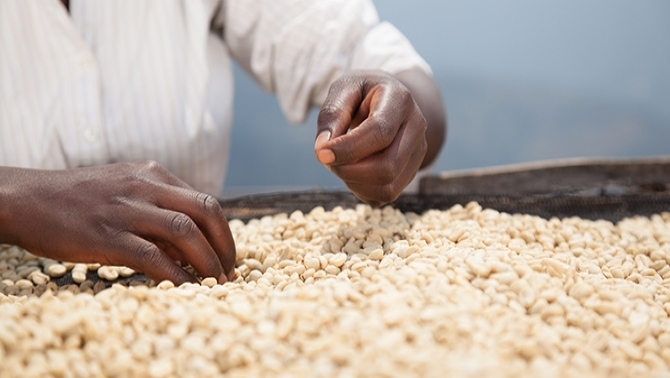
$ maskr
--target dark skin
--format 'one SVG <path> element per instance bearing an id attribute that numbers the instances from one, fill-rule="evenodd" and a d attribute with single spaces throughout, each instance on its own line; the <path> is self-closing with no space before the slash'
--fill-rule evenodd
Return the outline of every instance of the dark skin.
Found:
<path id="1" fill-rule="evenodd" d="M 36 170 L 2 167 L 0 173 L 0 242 L 18 245 L 37 255 L 65 261 L 124 265 L 143 272 L 156 281 L 169 280 L 178 283 L 197 281 L 195 277 L 179 266 L 178 261 L 183 265 L 191 264 L 202 277 L 216 277 L 221 284 L 234 277 L 235 247 L 233 238 L 218 201 L 211 196 L 197 192 L 155 162 L 118 164 L 63 170 Z"/>
<path id="2" fill-rule="evenodd" d="M 374 206 L 380 206 L 395 200 L 412 180 L 419 169 L 432 163 L 438 155 L 446 136 L 446 117 L 439 90 L 433 79 L 419 69 L 402 72 L 393 76 L 380 72 L 353 72 L 345 75 L 331 85 L 329 93 L 319 113 L 315 153 L 318 160 L 344 181 L 348 188 L 360 199 Z"/>
<path id="3" fill-rule="evenodd" d="M 180 266 L 191 264 L 201 277 L 216 277 L 221 284 L 234 278 L 235 246 L 228 224 L 216 199 L 193 189 L 154 162 L 118 164 L 62 170 L 40 170 L 0 167 L 0 243 L 19 245 L 37 255 L 65 261 L 96 263 L 127 266 L 143 272 L 156 281 L 170 280 L 177 284 L 198 280 Z M 318 159 L 343 180 L 355 195 L 372 205 L 379 206 L 395 199 L 415 175 L 419 168 L 433 161 L 441 148 L 446 130 L 444 112 L 438 90 L 431 78 L 419 71 L 407 71 L 395 77 L 378 72 L 359 72 L 347 74 L 333 84 L 318 119 L 318 135 L 331 131 L 330 140 L 317 140 L 315 150 Z"/>
<path id="4" fill-rule="evenodd" d="M 223 283 L 234 279 L 235 247 L 233 237 L 218 201 L 212 196 L 198 192 L 155 162 L 115 164 L 62 170 L 42 170 L 0 167 L 0 243 L 17 245 L 37 255 L 65 261 L 127 266 L 144 273 L 155 281 L 169 280 L 175 283 L 197 282 L 197 278 L 181 267 L 191 265 L 201 277 L 215 277 Z M 446 133 L 446 117 L 439 91 L 432 78 L 419 70 L 408 70 L 392 76 L 378 71 L 350 72 L 332 84 L 327 98 L 319 114 L 315 152 L 317 159 L 339 177 L 357 197 L 376 207 L 394 201 L 421 168 L 433 162 L 442 147 Z"/>

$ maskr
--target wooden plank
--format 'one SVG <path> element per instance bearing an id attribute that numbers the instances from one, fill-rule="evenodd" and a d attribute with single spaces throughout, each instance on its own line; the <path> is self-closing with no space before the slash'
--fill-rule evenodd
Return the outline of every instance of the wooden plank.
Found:
<path id="1" fill-rule="evenodd" d="M 624 193 L 651 191 L 664 191 L 670 189 L 670 156 L 634 159 L 576 159 L 548 161 L 461 171 L 445 172 L 431 176 L 424 177 L 421 181 L 419 190 L 420 194 L 489 194 L 493 195 L 508 194 L 520 195 L 539 194 L 583 193 L 593 191 Z"/>

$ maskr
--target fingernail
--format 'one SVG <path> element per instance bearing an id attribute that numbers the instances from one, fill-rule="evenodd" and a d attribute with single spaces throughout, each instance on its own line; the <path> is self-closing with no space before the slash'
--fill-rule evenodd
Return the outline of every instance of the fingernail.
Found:
<path id="1" fill-rule="evenodd" d="M 317 137 L 315 141 L 315 150 L 317 150 L 330 139 L 331 133 L 330 131 L 325 131 L 320 133 Z"/>
<path id="2" fill-rule="evenodd" d="M 328 130 L 318 135 L 316 139 L 315 144 L 316 155 L 318 160 L 321 164 L 328 165 L 332 164 L 335 160 L 335 156 L 331 149 L 320 149 L 330 138 L 331 134 Z"/>

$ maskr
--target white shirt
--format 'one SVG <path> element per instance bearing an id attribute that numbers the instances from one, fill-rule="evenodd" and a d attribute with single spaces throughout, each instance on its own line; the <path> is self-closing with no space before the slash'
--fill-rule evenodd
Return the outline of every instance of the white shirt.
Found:
<path id="1" fill-rule="evenodd" d="M 353 69 L 378 69 L 394 73 L 418 66 L 430 74 L 430 69 L 402 34 L 390 24 L 381 22 L 370 0 L 70 0 L 70 15 L 58 0 L 0 0 L 0 165 L 6 166 L 57 169 L 130 161 L 155 160 L 196 189 L 215 195 L 221 194 L 227 163 L 232 115 L 233 85 L 231 58 L 235 59 L 266 91 L 275 93 L 286 117 L 293 122 L 303 122 L 310 107 L 321 105 L 330 85 L 340 74 Z"/>

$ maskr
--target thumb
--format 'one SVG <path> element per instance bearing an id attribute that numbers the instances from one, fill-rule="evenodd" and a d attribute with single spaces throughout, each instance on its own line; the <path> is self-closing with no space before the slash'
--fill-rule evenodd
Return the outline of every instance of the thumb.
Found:
<path id="1" fill-rule="evenodd" d="M 314 148 L 317 159 L 321 164 L 330 165 L 336 161 L 336 157 L 330 145 L 329 141 L 345 134 L 351 125 L 352 119 L 363 99 L 363 94 L 361 90 L 362 83 L 345 78 L 338 80 L 331 85 L 329 92 L 319 112 L 317 120 L 317 133 Z"/>
<path id="2" fill-rule="evenodd" d="M 332 164 L 335 160 L 335 156 L 331 148 L 324 147 L 330 139 L 332 134 L 330 130 L 327 129 L 322 131 L 318 132 L 315 142 L 314 148 L 317 159 L 320 163 L 324 165 L 328 165 Z"/>

